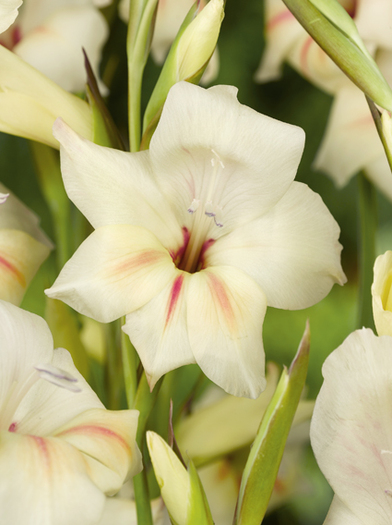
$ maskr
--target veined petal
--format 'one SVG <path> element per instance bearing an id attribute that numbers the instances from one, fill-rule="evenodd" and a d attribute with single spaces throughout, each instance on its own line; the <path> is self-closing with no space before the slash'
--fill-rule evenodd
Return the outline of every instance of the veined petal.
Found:
<path id="1" fill-rule="evenodd" d="M 0 281 L 1 285 L 0 298 L 19 305 L 28 286 L 41 264 L 47 257 L 50 251 L 49 247 L 39 242 L 23 231 L 4 229 L 0 229 Z"/>
<path id="2" fill-rule="evenodd" d="M 52 287 L 44 292 L 50 297 L 61 300 L 79 312 L 102 322 L 110 322 L 143 306 L 159 293 L 172 278 L 176 271 L 173 261 L 168 252 L 151 232 L 143 228 L 126 224 L 98 228 L 81 245 L 73 256 L 66 264 Z"/>
<path id="3" fill-rule="evenodd" d="M 269 306 L 287 309 L 301 309 L 311 306 L 326 296 L 335 282 L 342 284 L 346 281 L 340 262 L 340 252 L 342 248 L 338 240 L 340 229 L 319 196 L 302 183 L 294 182 L 278 204 L 267 214 L 220 239 L 207 250 L 205 257 L 207 266 L 214 266 L 226 264 L 240 268 L 257 282 L 266 295 Z"/>
<path id="4" fill-rule="evenodd" d="M 138 525 L 137 521 L 136 504 L 134 500 L 117 497 L 106 498 L 104 510 L 100 520 L 97 525 L 124 525 Z M 154 525 L 167 525 L 167 522 L 165 518 L 167 515 L 164 504 L 161 498 L 157 498 L 151 501 L 152 515 Z"/>
<path id="5" fill-rule="evenodd" d="M 150 144 L 150 155 L 153 168 L 160 176 L 158 180 L 160 186 L 176 213 L 180 223 L 187 225 L 192 219 L 187 211 L 194 199 L 199 200 L 203 208 L 208 201 L 222 210 L 223 228 L 214 228 L 214 239 L 264 213 L 280 199 L 294 178 L 303 149 L 304 135 L 300 128 L 282 123 L 260 114 L 238 102 L 235 88 L 228 86 L 216 86 L 206 90 L 185 82 L 180 82 L 171 88 L 165 104 L 159 124 Z"/>
<path id="6" fill-rule="evenodd" d="M 108 494 L 113 494 L 118 491 L 126 480 L 142 470 L 141 454 L 136 444 L 136 434 L 139 412 L 134 410 L 110 411 L 103 409 L 92 409 L 82 413 L 57 430 L 54 435 L 65 441 L 83 453 L 88 464 L 89 475 L 96 485 L 104 492 Z"/>
<path id="7" fill-rule="evenodd" d="M 344 186 L 354 174 L 378 158 L 385 155 L 368 107 L 362 92 L 354 86 L 352 86 L 339 91 L 334 100 L 326 131 L 321 145 L 314 163 L 315 168 L 326 172 L 334 181 L 338 187 Z M 391 187 L 392 185 L 392 176 L 389 172 Z"/>
<path id="8" fill-rule="evenodd" d="M 102 492 L 90 479 L 86 471 L 85 461 L 82 454 L 63 440 L 52 438 L 45 438 L 28 435 L 24 436 L 11 432 L 0 432 L 0 469 L 2 473 L 0 480 L 0 496 L 1 520 L 5 523 L 33 525 L 37 524 L 44 525 L 94 525 L 98 521 L 103 510 L 105 498 Z"/>
<path id="9" fill-rule="evenodd" d="M 128 315 L 126 319 L 126 323 L 123 327 L 124 332 L 128 334 L 139 355 L 145 369 L 151 390 L 162 375 L 174 369 L 187 364 L 195 363 L 195 359 L 191 350 L 188 337 L 186 319 L 188 305 L 187 300 L 187 288 L 192 276 L 184 272 L 176 271 L 174 276 L 161 292 L 154 297 L 148 304 Z"/>
<path id="10" fill-rule="evenodd" d="M 86 82 L 86 75 L 82 50 L 84 48 L 94 69 L 97 70 L 100 58 L 100 51 L 107 37 L 108 29 L 104 18 L 97 9 L 87 6 L 83 7 L 73 6 L 59 9 L 50 16 L 46 17 L 43 23 L 30 32 L 14 47 L 13 51 L 27 62 L 67 91 L 77 92 L 83 90 Z"/>
<path id="11" fill-rule="evenodd" d="M 264 353 L 262 339 L 262 325 L 267 306 L 266 297 L 255 281 L 240 270 L 229 266 L 219 266 L 201 271 L 192 275 L 188 286 L 187 297 L 187 320 L 190 345 L 196 361 L 207 377 L 227 392 L 239 396 L 256 398 L 266 387 Z"/>
<path id="12" fill-rule="evenodd" d="M 65 188 L 70 198 L 95 228 L 110 224 L 132 224 L 145 227 L 154 233 L 164 246 L 176 249 L 183 244 L 182 230 L 167 202 L 159 190 L 150 163 L 148 151 L 130 154 L 98 146 L 81 138 L 61 121 L 57 121 L 54 127 L 54 134 L 61 144 L 61 165 Z"/>
<path id="13" fill-rule="evenodd" d="M 30 370 L 38 363 L 47 363 L 51 361 L 53 353 L 53 339 L 48 327 L 44 320 L 38 316 L 29 312 L 22 310 L 11 304 L 4 301 L 0 301 L 0 339 L 1 343 L 0 350 L 0 354 L 2 365 L 0 368 L 0 407 L 1 407 L 14 381 L 19 381 Z"/>
<path id="14" fill-rule="evenodd" d="M 316 401 L 310 434 L 312 446 L 319 466 L 338 497 L 359 520 L 368 525 L 389 525 L 392 513 L 392 481 L 391 477 L 392 457 L 391 383 L 390 376 L 392 365 L 392 339 L 388 336 L 376 337 L 370 329 L 362 329 L 353 333 L 328 357 L 323 366 L 324 383 Z"/>
<path id="15" fill-rule="evenodd" d="M 323 525 L 365 525 L 365 523 L 349 510 L 349 508 L 335 495 L 333 499 L 329 510 L 326 518 Z"/>
<path id="16" fill-rule="evenodd" d="M 4 32 L 13 23 L 16 18 L 18 14 L 18 8 L 22 5 L 22 0 L 0 0 L 0 33 Z"/>
<path id="17" fill-rule="evenodd" d="M 39 380 L 30 390 L 20 404 L 13 419 L 14 431 L 24 434 L 31 434 L 39 436 L 47 436 L 52 434 L 60 427 L 87 410 L 95 408 L 102 409 L 103 405 L 86 381 L 76 368 L 68 351 L 60 348 L 54 350 L 50 364 L 68 373 L 77 380 L 77 386 L 81 388 L 79 392 L 73 392 L 55 385 L 45 380 Z M 34 365 L 43 363 L 37 359 Z M 28 348 L 30 352 L 30 341 Z"/>

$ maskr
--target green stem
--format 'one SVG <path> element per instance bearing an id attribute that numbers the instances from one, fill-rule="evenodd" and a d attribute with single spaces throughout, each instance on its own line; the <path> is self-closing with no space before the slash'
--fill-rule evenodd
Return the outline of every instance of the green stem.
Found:
<path id="1" fill-rule="evenodd" d="M 121 341 L 122 359 L 124 378 L 128 408 L 134 406 L 137 389 L 137 377 L 138 357 L 135 349 L 127 335 L 122 330 L 121 335 Z"/>
<path id="2" fill-rule="evenodd" d="M 119 350 L 120 346 L 120 323 L 116 321 L 103 326 L 105 327 L 105 333 L 107 356 L 107 368 L 108 400 L 108 407 L 112 410 L 117 410 L 120 408 L 121 396 L 121 392 L 123 385 L 121 379 L 121 363 Z"/>
<path id="3" fill-rule="evenodd" d="M 372 309 L 372 304 L 371 287 L 373 280 L 373 267 L 376 255 L 375 242 L 377 223 L 377 209 L 376 192 L 374 187 L 368 180 L 363 173 L 358 173 L 358 180 L 359 228 L 359 297 L 358 328 L 366 327 L 374 329 L 374 325 Z"/>
<path id="4" fill-rule="evenodd" d="M 143 450 L 145 442 L 145 433 L 147 421 L 158 395 L 162 383 L 162 379 L 160 379 L 151 393 L 150 391 L 145 372 L 143 372 L 136 394 L 135 400 L 132 408 L 139 410 L 139 417 L 136 441 L 140 449 Z M 144 461 L 144 468 L 142 472 L 133 478 L 138 524 L 145 525 L 153 525 L 148 485 L 147 482 L 147 474 L 146 465 Z"/>

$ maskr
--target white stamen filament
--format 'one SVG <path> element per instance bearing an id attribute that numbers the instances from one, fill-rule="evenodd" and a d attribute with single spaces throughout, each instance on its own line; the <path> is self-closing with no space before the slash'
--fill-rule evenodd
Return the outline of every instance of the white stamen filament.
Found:
<path id="1" fill-rule="evenodd" d="M 192 214 L 198 209 L 200 202 L 200 200 L 194 199 L 193 200 L 187 211 Z"/>

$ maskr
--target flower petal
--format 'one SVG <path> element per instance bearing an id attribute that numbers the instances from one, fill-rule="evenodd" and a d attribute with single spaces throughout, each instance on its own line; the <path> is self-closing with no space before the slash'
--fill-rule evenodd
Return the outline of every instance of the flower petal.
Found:
<path id="1" fill-rule="evenodd" d="M 284 196 L 272 210 L 264 216 L 220 239 L 208 249 L 205 255 L 206 266 L 227 264 L 240 268 L 257 282 L 266 295 L 269 306 L 287 309 L 296 309 L 305 308 L 319 301 L 327 295 L 335 282 L 343 284 L 346 279 L 341 269 L 340 260 L 341 245 L 338 243 L 339 227 L 318 195 L 301 183 L 294 182 Z"/>
<path id="2" fill-rule="evenodd" d="M 69 197 L 87 218 L 95 228 L 110 224 L 132 224 L 145 227 L 155 234 L 164 246 L 176 249 L 183 243 L 182 231 L 168 204 L 159 190 L 150 164 L 148 151 L 130 154 L 98 146 L 81 138 L 60 120 L 53 127 L 54 134 L 61 144 L 61 164 L 64 183 Z"/>
<path id="3" fill-rule="evenodd" d="M 141 307 L 153 298 L 173 277 L 176 270 L 169 254 L 152 233 L 140 227 L 123 224 L 98 228 L 85 240 L 73 256 L 66 264 L 52 287 L 44 292 L 50 297 L 61 300 L 79 312 L 102 322 L 110 322 Z"/>
<path id="4" fill-rule="evenodd" d="M 27 62 L 67 91 L 75 92 L 84 90 L 86 79 L 82 49 L 84 47 L 94 69 L 97 70 L 100 58 L 100 51 L 107 37 L 107 25 L 103 16 L 95 8 L 86 6 L 85 7 L 69 6 L 71 7 L 58 9 L 31 31 L 14 47 L 13 51 Z"/>
<path id="5" fill-rule="evenodd" d="M 357 10 L 355 20 L 358 30 L 363 40 L 372 42 L 381 47 L 392 49 L 392 34 L 391 30 L 392 10 L 392 3 L 388 0 L 363 0 L 357 3 Z"/>
<path id="6" fill-rule="evenodd" d="M 158 182 L 182 225 L 187 226 L 191 219 L 188 209 L 194 199 L 200 200 L 203 207 L 209 201 L 222 210 L 224 228 L 214 228 L 216 238 L 264 213 L 280 199 L 294 178 L 303 149 L 304 135 L 301 129 L 264 116 L 238 102 L 235 88 L 228 86 L 217 86 L 206 90 L 185 82 L 181 82 L 173 86 L 168 95 L 159 124 L 150 144 L 150 156 L 154 171 L 160 174 Z"/>
<path id="7" fill-rule="evenodd" d="M 139 473 L 142 469 L 141 455 L 136 443 L 136 434 L 139 412 L 134 410 L 110 411 L 103 409 L 92 409 L 82 413 L 57 430 L 54 435 L 60 438 L 82 452 L 88 465 L 89 476 L 102 491 L 108 494 L 115 494 L 127 479 Z"/>
<path id="8" fill-rule="evenodd" d="M 365 525 L 365 522 L 359 519 L 356 515 L 351 512 L 347 506 L 335 495 L 333 499 L 329 510 L 326 518 L 323 525 Z"/>
<path id="9" fill-rule="evenodd" d="M 98 521 L 103 510 L 105 497 L 90 479 L 86 471 L 86 465 L 82 454 L 67 443 L 59 439 L 24 436 L 10 432 L 0 432 L 0 469 L 2 473 L 0 480 L 0 495 L 1 521 L 8 524 L 15 523 L 53 525 L 94 525 Z"/>
<path id="10" fill-rule="evenodd" d="M 339 187 L 345 186 L 352 176 L 376 159 L 384 155 L 383 149 L 366 102 L 362 92 L 355 87 L 355 85 L 339 91 L 334 100 L 327 127 L 323 140 L 314 163 L 314 167 L 327 173 Z M 392 187 L 392 175 L 389 174 L 391 179 L 390 183 Z"/>
<path id="11" fill-rule="evenodd" d="M 159 294 L 154 297 L 148 304 L 128 315 L 123 329 L 129 336 L 139 355 L 145 369 L 151 390 L 162 375 L 174 369 L 187 364 L 195 363 L 195 359 L 191 350 L 188 337 L 186 320 L 187 302 L 187 289 L 191 276 L 184 272 L 177 271 L 174 277 Z"/>
<path id="12" fill-rule="evenodd" d="M 40 266 L 49 254 L 50 250 L 48 246 L 41 243 L 22 231 L 5 229 L 0 229 L 0 274 L 1 290 L 0 295 L 1 299 L 6 300 L 14 304 L 19 305 L 28 286 Z"/>
<path id="13" fill-rule="evenodd" d="M 227 392 L 237 396 L 256 398 L 266 387 L 264 353 L 262 339 L 262 325 L 266 309 L 266 299 L 264 293 L 253 280 L 240 270 L 226 265 L 207 269 L 192 275 L 188 286 L 187 299 L 187 319 L 189 339 L 192 351 L 199 366 L 210 379 Z"/>
<path id="14" fill-rule="evenodd" d="M 338 497 L 361 522 L 368 524 L 388 525 L 392 514 L 392 481 L 391 477 L 392 455 L 391 384 L 390 378 L 392 366 L 392 339 L 388 336 L 376 337 L 370 329 L 362 329 L 353 333 L 328 357 L 323 366 L 324 383 L 316 401 L 310 434 L 312 445 L 318 464 Z"/>
<path id="15" fill-rule="evenodd" d="M 0 368 L 0 407 L 1 407 L 14 381 L 19 381 L 30 370 L 38 363 L 47 363 L 51 361 L 53 353 L 53 340 L 47 324 L 43 319 L 36 315 L 21 309 L 11 304 L 4 301 L 0 301 L 0 338 L 1 344 L 0 349 L 0 353 L 2 365 Z"/>
<path id="16" fill-rule="evenodd" d="M 392 304 L 391 306 L 392 298 L 391 294 L 392 280 L 392 251 L 387 251 L 386 253 L 377 257 L 374 266 L 374 278 L 371 290 L 372 296 L 373 316 L 378 335 L 387 335 L 392 336 Z"/>
<path id="17" fill-rule="evenodd" d="M 0 0 L 0 33 L 4 32 L 15 20 L 18 14 L 18 8 L 22 5 L 22 0 Z"/>
<path id="18" fill-rule="evenodd" d="M 15 427 L 14 431 L 24 434 L 33 434 L 39 436 L 47 436 L 53 434 L 58 428 L 85 411 L 94 408 L 103 408 L 103 405 L 86 381 L 76 368 L 68 351 L 62 348 L 54 350 L 50 364 L 71 374 L 76 380 L 81 392 L 72 392 L 41 379 L 29 391 L 20 404 L 15 414 L 13 421 Z M 43 362 L 36 359 L 35 366 Z M 23 351 L 31 351 L 28 345 Z"/>

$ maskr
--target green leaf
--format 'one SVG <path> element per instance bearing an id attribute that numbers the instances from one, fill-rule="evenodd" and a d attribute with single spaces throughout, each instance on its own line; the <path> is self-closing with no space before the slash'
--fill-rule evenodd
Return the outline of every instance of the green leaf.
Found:
<path id="1" fill-rule="evenodd" d="M 187 521 L 186 525 L 213 525 L 213 521 L 207 499 L 204 490 L 193 462 L 190 460 L 188 467 L 188 473 L 190 477 L 190 505 L 187 516 Z"/>
<path id="2" fill-rule="evenodd" d="M 239 525 L 259 525 L 264 517 L 278 472 L 288 434 L 297 408 L 306 379 L 309 355 L 310 334 L 308 322 L 297 353 L 289 369 L 284 369 L 274 395 L 264 415 L 245 467 L 241 482 L 234 524 Z"/>

